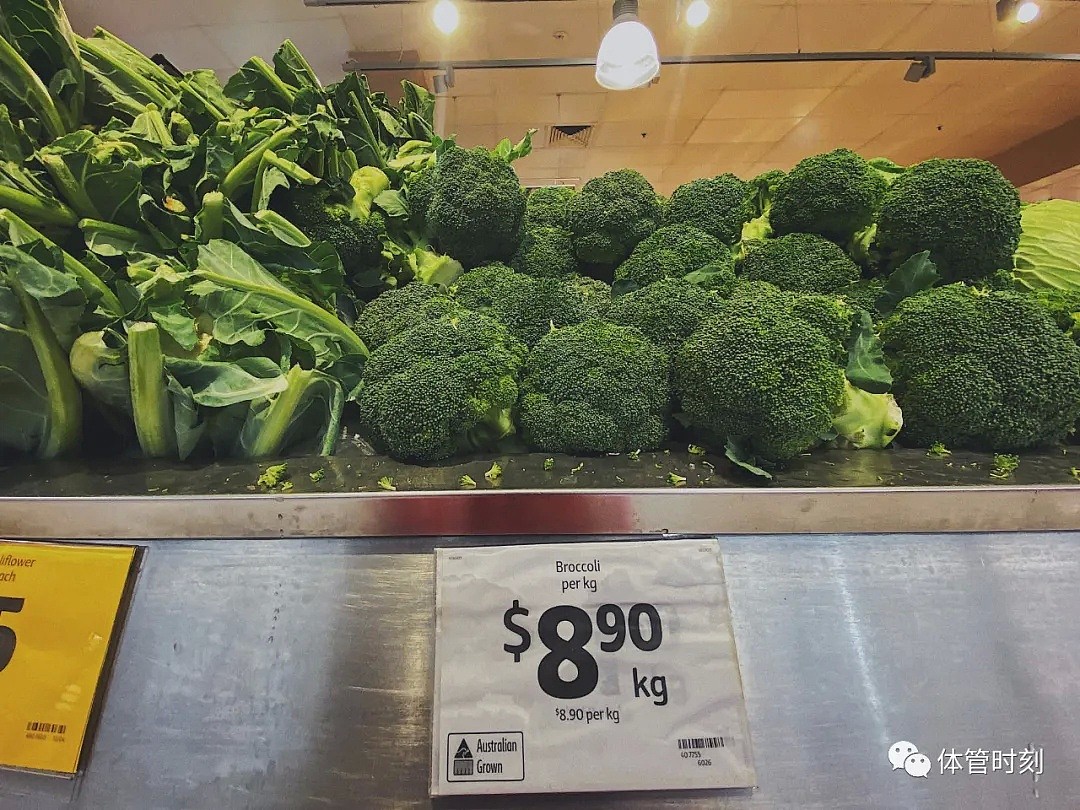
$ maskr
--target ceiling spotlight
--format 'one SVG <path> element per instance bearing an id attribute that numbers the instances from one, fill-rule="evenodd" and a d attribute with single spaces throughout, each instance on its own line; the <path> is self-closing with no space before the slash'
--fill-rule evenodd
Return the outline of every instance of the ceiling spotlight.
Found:
<path id="1" fill-rule="evenodd" d="M 929 55 L 911 63 L 905 73 L 904 80 L 909 82 L 916 83 L 934 74 L 936 70 L 936 59 Z"/>
<path id="2" fill-rule="evenodd" d="M 612 90 L 631 90 L 646 85 L 659 75 L 660 63 L 656 42 L 650 30 L 638 20 L 638 0 L 616 0 L 613 4 L 613 24 L 602 40 L 597 57 L 596 80 L 602 87 Z"/>
<path id="3" fill-rule="evenodd" d="M 452 34 L 457 28 L 460 21 L 460 15 L 456 5 L 452 0 L 438 0 L 434 7 L 432 17 L 435 26 L 444 34 Z"/>
<path id="4" fill-rule="evenodd" d="M 1030 23 L 1039 16 L 1040 10 L 1038 3 L 1028 0 L 1024 2 L 1017 0 L 997 0 L 996 7 L 997 18 L 999 22 L 1014 20 L 1022 24 Z"/>
<path id="5" fill-rule="evenodd" d="M 685 20 L 688 25 L 693 28 L 698 28 L 708 19 L 710 12 L 710 7 L 707 0 L 694 0 L 686 7 L 685 14 Z"/>

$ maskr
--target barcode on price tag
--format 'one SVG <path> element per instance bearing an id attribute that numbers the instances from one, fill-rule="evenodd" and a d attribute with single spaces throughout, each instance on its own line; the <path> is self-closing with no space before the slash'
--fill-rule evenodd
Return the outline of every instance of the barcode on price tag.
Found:
<path id="1" fill-rule="evenodd" d="M 717 541 L 694 540 L 444 549 L 437 554 L 435 695 L 431 787 L 433 795 L 729 788 L 754 786 L 755 778 L 740 677 Z"/>

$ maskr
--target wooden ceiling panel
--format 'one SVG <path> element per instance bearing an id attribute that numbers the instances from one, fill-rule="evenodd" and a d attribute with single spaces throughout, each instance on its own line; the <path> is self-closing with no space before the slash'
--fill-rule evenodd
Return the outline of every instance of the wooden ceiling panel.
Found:
<path id="1" fill-rule="evenodd" d="M 770 118 L 800 117 L 808 114 L 829 96 L 831 90 L 824 88 L 812 89 L 725 90 L 705 115 L 706 120 L 719 119 Z"/>
<path id="2" fill-rule="evenodd" d="M 917 17 L 922 8 L 921 4 L 905 2 L 854 3 L 834 2 L 807 3 L 799 2 L 797 6 L 800 49 L 806 51 L 878 50 L 896 36 Z"/>
<path id="3" fill-rule="evenodd" d="M 776 142 L 785 136 L 801 119 L 797 118 L 747 118 L 743 119 L 727 119 L 705 120 L 700 123 L 689 138 L 690 143 L 720 144 L 752 142 Z"/>

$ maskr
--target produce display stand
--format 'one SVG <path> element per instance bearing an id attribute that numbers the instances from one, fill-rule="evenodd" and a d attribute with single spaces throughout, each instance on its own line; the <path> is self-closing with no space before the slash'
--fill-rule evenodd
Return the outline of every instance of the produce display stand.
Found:
<path id="1" fill-rule="evenodd" d="M 83 774 L 72 782 L 10 772 L 0 773 L 0 808 L 427 808 L 431 722 L 435 547 L 498 544 L 720 535 L 758 777 L 757 790 L 699 794 L 565 796 L 436 802 L 439 807 L 707 808 L 730 807 L 980 807 L 1077 806 L 1080 777 L 1070 763 L 1080 743 L 1080 664 L 1072 653 L 1080 643 L 1080 625 L 1071 619 L 1080 607 L 1080 493 L 1068 472 L 1077 460 L 1059 452 L 1025 460 L 1016 476 L 1039 474 L 1051 483 L 987 484 L 987 464 L 960 465 L 983 486 L 804 486 L 622 489 L 548 486 L 517 490 L 427 491 L 73 497 L 62 476 L 30 474 L 23 484 L 41 495 L 0 497 L 0 538 L 136 541 L 147 548 L 95 740 Z M 937 752 L 1030 747 L 1044 750 L 1043 774 L 938 773 Z M 918 780 L 891 769 L 886 750 L 896 740 L 910 740 L 934 760 L 931 776 Z M 909 480 L 934 467 L 923 453 L 868 454 L 906 467 Z M 804 466 L 803 477 L 829 479 L 828 458 Z M 184 475 L 172 469 L 173 488 L 184 490 Z M 237 480 L 253 481 L 253 466 Z M 119 492 L 133 483 L 112 481 Z"/>

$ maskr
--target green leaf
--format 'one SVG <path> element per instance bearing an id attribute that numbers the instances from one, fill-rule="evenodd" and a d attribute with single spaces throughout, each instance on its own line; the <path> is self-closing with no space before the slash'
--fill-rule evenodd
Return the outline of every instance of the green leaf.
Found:
<path id="1" fill-rule="evenodd" d="M 14 45 L 14 36 L 8 26 L 6 17 L 0 13 L 0 98 L 19 113 L 37 118 L 45 129 L 50 139 L 59 137 L 69 130 L 47 86 L 33 70 Z"/>
<path id="2" fill-rule="evenodd" d="M 229 98 L 247 107 L 275 107 L 289 111 L 293 109 L 298 88 L 286 82 L 278 75 L 270 64 L 260 57 L 253 57 L 242 66 L 239 72 L 230 78 L 224 88 L 224 94 Z"/>
<path id="3" fill-rule="evenodd" d="M 737 440 L 728 438 L 725 448 L 725 455 L 728 460 L 743 470 L 755 476 L 772 481 L 773 474 L 761 466 L 761 462 L 757 459 Z"/>
<path id="4" fill-rule="evenodd" d="M 400 190 L 386 190 L 377 195 L 374 200 L 374 204 L 389 216 L 394 218 L 409 217 L 409 210 L 405 198 Z"/>
<path id="5" fill-rule="evenodd" d="M 150 253 L 156 250 L 158 246 L 151 236 L 141 231 L 115 224 L 94 219 L 84 219 L 78 222 L 88 249 L 99 256 L 106 257 L 118 257 L 133 253 Z"/>
<path id="6" fill-rule="evenodd" d="M 286 39 L 275 54 L 273 58 L 274 70 L 277 76 L 288 84 L 301 90 L 305 89 L 313 92 L 318 96 L 322 96 L 322 86 L 317 76 L 305 58 L 291 41 Z"/>
<path id="7" fill-rule="evenodd" d="M 135 146 L 121 141 L 108 141 L 86 131 L 80 131 L 56 140 L 38 153 L 38 158 L 46 168 L 67 203 L 82 217 L 100 220 L 128 227 L 138 227 L 141 222 L 139 199 L 142 192 L 142 157 Z"/>
<path id="8" fill-rule="evenodd" d="M 15 47 L 36 72 L 43 84 L 49 87 L 66 131 L 72 131 L 82 124 L 82 115 L 85 98 L 85 78 L 76 39 L 60 0 L 5 0 L 3 11 Z"/>
<path id="9" fill-rule="evenodd" d="M 167 109 L 180 94 L 181 88 L 177 80 L 139 51 L 103 29 L 97 27 L 93 36 L 88 38 L 77 37 L 87 82 L 87 109 L 89 116 L 102 125 L 114 116 L 130 123 L 143 112 L 148 104 L 154 104 L 161 109 Z"/>
<path id="10" fill-rule="evenodd" d="M 854 324 L 849 342 L 848 358 L 845 376 L 856 387 L 873 394 L 884 394 L 891 390 L 893 382 L 891 372 L 885 362 L 884 352 L 869 313 L 861 311 L 859 320 Z"/>
<path id="11" fill-rule="evenodd" d="M 199 247 L 195 275 L 216 287 L 222 301 L 228 303 L 230 310 L 257 313 L 260 319 L 273 323 L 276 330 L 309 346 L 314 354 L 318 365 L 324 368 L 347 353 L 368 354 L 367 348 L 356 334 L 334 315 L 289 289 L 235 244 L 221 240 L 213 240 L 208 244 Z"/>
<path id="12" fill-rule="evenodd" d="M 300 443 L 313 443 L 315 452 L 323 456 L 333 454 L 340 434 L 340 422 L 344 404 L 342 388 L 338 382 L 326 374 L 293 366 L 282 379 L 285 383 L 283 390 L 267 398 L 253 401 L 238 436 L 234 454 L 239 457 L 253 459 L 276 456 Z"/>
<path id="13" fill-rule="evenodd" d="M 929 251 L 924 251 L 912 256 L 893 271 L 886 280 L 882 294 L 877 300 L 876 307 L 883 316 L 892 312 L 900 301 L 932 287 L 939 279 L 936 266 L 929 258 Z"/>

